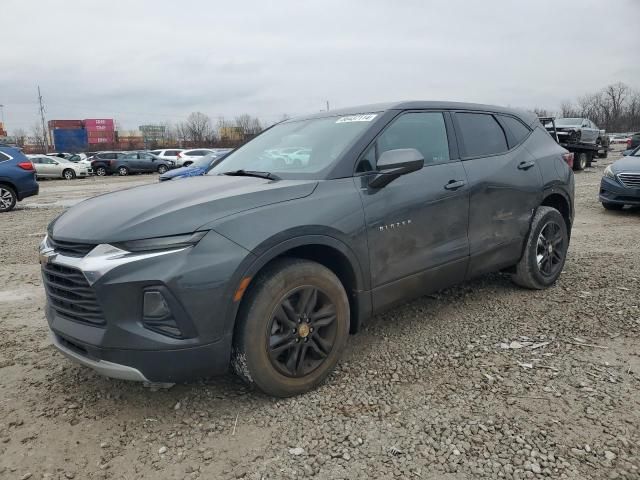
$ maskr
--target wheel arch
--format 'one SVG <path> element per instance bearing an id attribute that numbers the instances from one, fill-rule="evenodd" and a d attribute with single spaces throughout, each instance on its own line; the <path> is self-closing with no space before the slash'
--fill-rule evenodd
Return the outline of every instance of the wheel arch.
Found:
<path id="1" fill-rule="evenodd" d="M 252 288 L 253 281 L 260 272 L 275 260 L 288 257 L 305 259 L 319 263 L 333 272 L 338 278 L 342 284 L 349 300 L 350 310 L 350 332 L 354 333 L 358 331 L 363 319 L 368 317 L 371 312 L 371 300 L 360 264 L 355 254 L 349 247 L 339 240 L 329 236 L 317 235 L 292 238 L 273 246 L 254 259 L 250 265 L 239 268 L 233 277 L 228 295 L 232 303 L 227 315 L 227 331 L 234 332 L 238 313 L 247 296 L 243 294 L 241 301 L 232 301 L 243 279 L 250 279 L 245 287 L 245 292 Z"/>
<path id="2" fill-rule="evenodd" d="M 540 206 L 548 206 L 554 208 L 560 212 L 565 221 L 565 222 L 569 236 L 571 235 L 571 230 L 573 219 L 573 213 L 570 200 L 564 192 L 557 190 L 546 191 Z"/>

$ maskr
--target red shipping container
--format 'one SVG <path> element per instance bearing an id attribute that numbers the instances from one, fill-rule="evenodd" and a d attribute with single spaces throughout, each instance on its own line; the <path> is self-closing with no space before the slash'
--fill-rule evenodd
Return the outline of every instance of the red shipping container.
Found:
<path id="1" fill-rule="evenodd" d="M 99 137 L 113 138 L 116 132 L 112 131 L 92 130 L 87 130 L 87 134 L 88 138 L 101 138 Z"/>
<path id="2" fill-rule="evenodd" d="M 82 120 L 49 120 L 48 123 L 49 130 L 57 129 L 60 128 L 69 129 L 82 128 L 83 124 Z"/>
<path id="3" fill-rule="evenodd" d="M 107 127 L 107 130 L 114 130 L 114 119 L 84 119 L 84 125 L 87 130 L 95 130 L 94 127 L 101 126 Z"/>
<path id="4" fill-rule="evenodd" d="M 86 129 L 87 131 L 102 132 L 112 132 L 114 131 L 112 127 L 109 127 L 105 125 L 96 125 L 92 126 L 87 126 Z"/>
<path id="5" fill-rule="evenodd" d="M 112 138 L 102 137 L 95 137 L 93 138 L 88 138 L 88 144 L 112 143 L 114 143 L 114 139 L 111 137 Z"/>

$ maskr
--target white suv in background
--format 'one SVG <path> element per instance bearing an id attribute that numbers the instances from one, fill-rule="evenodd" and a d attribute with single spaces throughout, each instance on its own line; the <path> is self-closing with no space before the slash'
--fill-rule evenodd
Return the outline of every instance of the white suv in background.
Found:
<path id="1" fill-rule="evenodd" d="M 180 166 L 178 160 L 178 155 L 185 150 L 176 148 L 174 149 L 162 149 L 150 151 L 150 153 L 163 160 L 169 160 L 173 161 L 175 166 Z"/>
<path id="2" fill-rule="evenodd" d="M 193 162 L 201 158 L 206 155 L 213 153 L 216 153 L 216 149 L 199 148 L 201 149 L 182 150 L 178 155 L 176 162 L 176 166 L 179 167 L 191 165 Z"/>

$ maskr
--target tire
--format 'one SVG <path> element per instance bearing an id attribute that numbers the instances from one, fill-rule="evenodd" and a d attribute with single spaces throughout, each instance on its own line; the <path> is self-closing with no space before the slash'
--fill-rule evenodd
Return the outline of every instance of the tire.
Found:
<path id="1" fill-rule="evenodd" d="M 101 166 L 100 166 L 95 169 L 95 174 L 98 176 L 105 176 L 107 175 L 107 171 L 105 167 Z"/>
<path id="2" fill-rule="evenodd" d="M 561 274 L 566 258 L 569 242 L 569 237 L 565 221 L 559 211 L 551 207 L 541 206 L 536 210 L 526 242 L 522 257 L 516 266 L 516 272 L 511 278 L 517 285 L 531 289 L 543 289 L 552 285 Z M 538 257 L 542 256 L 542 260 Z"/>
<path id="3" fill-rule="evenodd" d="M 65 169 L 62 174 L 64 179 L 67 180 L 72 180 L 76 178 L 75 172 L 73 170 L 69 169 Z"/>
<path id="4" fill-rule="evenodd" d="M 163 165 L 160 165 L 157 170 L 160 175 L 161 173 L 161 175 L 167 172 L 168 170 L 167 166 Z"/>
<path id="5" fill-rule="evenodd" d="M 622 204 L 607 203 L 603 202 L 602 205 L 606 210 L 617 211 L 619 211 L 623 209 L 624 205 Z"/>
<path id="6" fill-rule="evenodd" d="M 127 167 L 121 166 L 119 167 L 118 167 L 117 171 L 120 176 L 127 176 L 129 173 L 129 171 Z"/>
<path id="7" fill-rule="evenodd" d="M 6 212 L 10 211 L 15 207 L 17 200 L 17 196 L 15 191 L 10 187 L 6 185 L 0 184 L 0 212 Z"/>
<path id="8" fill-rule="evenodd" d="M 575 154 L 574 159 L 574 170 L 580 171 L 587 167 L 588 161 L 588 156 L 586 152 L 580 152 Z"/>
<path id="9" fill-rule="evenodd" d="M 254 385 L 267 394 L 278 397 L 287 397 L 307 392 L 322 383 L 334 368 L 342 354 L 348 338 L 350 313 L 347 295 L 340 281 L 332 271 L 315 262 L 298 259 L 286 258 L 275 261 L 266 267 L 254 280 L 244 299 L 239 312 L 233 341 L 232 364 L 234 370 L 245 382 Z M 305 299 L 309 300 L 310 308 L 304 309 Z M 275 348 L 270 348 L 270 342 L 276 342 Z"/>

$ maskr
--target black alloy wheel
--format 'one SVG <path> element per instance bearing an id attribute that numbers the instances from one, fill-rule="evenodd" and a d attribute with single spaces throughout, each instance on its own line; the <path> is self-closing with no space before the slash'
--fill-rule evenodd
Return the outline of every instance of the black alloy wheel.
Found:
<path id="1" fill-rule="evenodd" d="M 268 347 L 269 357 L 273 366 L 282 374 L 291 377 L 304 377 L 318 368 L 332 351 L 336 338 L 337 327 L 336 316 L 337 312 L 336 307 L 325 293 L 319 289 L 311 286 L 304 286 L 288 293 L 280 301 L 272 315 L 268 327 Z"/>
<path id="2" fill-rule="evenodd" d="M 551 277 L 555 276 L 564 264 L 564 257 L 566 250 L 564 243 L 565 240 L 561 226 L 556 221 L 552 220 L 545 224 L 538 237 L 536 253 L 536 257 L 538 268 L 541 274 L 546 277 Z"/>

